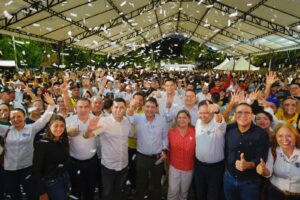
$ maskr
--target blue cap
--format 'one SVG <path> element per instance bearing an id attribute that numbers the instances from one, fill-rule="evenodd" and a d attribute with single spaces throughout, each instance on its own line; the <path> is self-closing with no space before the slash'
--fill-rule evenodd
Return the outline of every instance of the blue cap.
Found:
<path id="1" fill-rule="evenodd" d="M 266 99 L 267 101 L 272 103 L 276 105 L 277 108 L 279 108 L 280 104 L 280 102 L 275 98 L 270 97 Z"/>

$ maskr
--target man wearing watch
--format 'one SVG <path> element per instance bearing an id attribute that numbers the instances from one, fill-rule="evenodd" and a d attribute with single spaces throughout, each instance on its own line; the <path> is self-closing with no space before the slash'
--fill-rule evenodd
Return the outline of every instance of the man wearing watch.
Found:
<path id="1" fill-rule="evenodd" d="M 137 200 L 145 199 L 143 198 L 147 193 L 149 179 L 152 181 L 153 190 L 150 199 L 156 200 L 161 199 L 161 181 L 163 170 L 163 161 L 167 158 L 168 140 L 167 133 L 168 135 L 168 127 L 166 122 L 164 118 L 157 114 L 158 104 L 155 98 L 151 97 L 146 100 L 144 110 L 145 108 L 145 113 L 141 114 L 137 114 L 133 115 L 134 110 L 131 108 L 128 109 L 127 114 L 132 115 L 131 119 L 136 128 L 137 144 L 136 169 L 136 178 Z M 151 179 L 149 177 L 149 171 L 151 175 Z"/>
<path id="2" fill-rule="evenodd" d="M 216 105 L 214 105 L 211 101 L 205 100 L 198 103 L 198 110 L 199 118 L 196 123 L 196 162 L 194 174 L 195 178 L 196 194 L 197 200 L 204 200 L 208 199 L 207 196 L 211 200 L 217 200 L 222 199 L 222 182 L 224 171 L 224 143 L 225 139 L 226 123 L 223 117 Z"/>

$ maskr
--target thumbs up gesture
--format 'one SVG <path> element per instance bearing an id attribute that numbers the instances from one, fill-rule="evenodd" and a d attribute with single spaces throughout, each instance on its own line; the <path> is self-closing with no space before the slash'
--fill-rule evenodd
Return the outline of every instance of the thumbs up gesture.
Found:
<path id="1" fill-rule="evenodd" d="M 260 161 L 261 162 L 257 165 L 256 170 L 257 173 L 264 176 L 268 170 L 267 171 L 266 165 L 263 159 L 261 157 Z"/>
<path id="2" fill-rule="evenodd" d="M 240 171 L 246 171 L 244 170 L 248 169 L 248 163 L 245 159 L 244 157 L 244 153 L 241 153 L 240 156 L 240 160 L 237 160 L 235 164 L 236 169 Z"/>

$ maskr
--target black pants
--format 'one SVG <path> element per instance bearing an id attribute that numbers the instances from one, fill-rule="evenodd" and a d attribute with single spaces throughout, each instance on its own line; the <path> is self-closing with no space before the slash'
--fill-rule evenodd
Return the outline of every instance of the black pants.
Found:
<path id="1" fill-rule="evenodd" d="M 273 183 L 269 183 L 267 187 L 266 195 L 265 199 L 268 200 L 300 200 L 300 195 L 292 195 L 290 196 L 286 195 L 278 189 L 273 185 L 271 184 Z M 298 192 L 300 192 L 299 190 Z"/>
<path id="2" fill-rule="evenodd" d="M 98 191 L 98 195 L 101 200 L 101 197 L 103 189 L 102 179 L 101 172 L 101 158 L 98 158 L 97 171 L 97 184 L 96 184 L 99 190 Z"/>
<path id="3" fill-rule="evenodd" d="M 211 164 L 203 163 L 197 160 L 196 159 L 196 164 L 194 173 L 195 187 L 197 200 L 217 200 L 224 199 L 223 196 L 223 182 L 224 170 L 225 166 L 223 161 L 217 163 Z"/>
<path id="4" fill-rule="evenodd" d="M 132 189 L 136 189 L 136 153 L 137 153 L 136 149 L 128 148 L 129 169 L 127 178 L 130 182 L 131 183 L 131 187 Z"/>
<path id="5" fill-rule="evenodd" d="M 151 186 L 153 187 L 152 189 L 152 193 L 150 196 L 152 200 L 160 200 L 162 196 L 161 188 L 162 188 L 161 184 L 161 180 L 163 172 L 163 163 L 161 163 L 157 165 L 155 163 L 157 159 L 155 156 L 146 156 L 139 153 L 137 153 L 136 162 L 136 185 L 137 191 L 136 200 L 142 200 L 147 193 L 148 191 L 148 184 L 150 179 L 152 182 Z M 149 180 L 149 173 L 151 177 Z"/>
<path id="6" fill-rule="evenodd" d="M 37 200 L 39 197 L 36 183 L 33 178 L 32 173 L 32 167 L 28 167 L 23 169 L 11 171 L 5 170 L 5 184 L 6 194 L 11 196 L 11 200 L 21 200 L 22 196 L 20 186 L 21 184 L 23 188 L 23 190 L 26 194 L 27 199 L 33 200 Z"/>
<path id="7" fill-rule="evenodd" d="M 126 167 L 120 171 L 109 169 L 102 165 L 101 168 L 102 179 L 103 187 L 102 196 L 101 200 L 122 200 L 122 187 L 126 179 L 126 178 L 128 171 L 128 167 Z"/>
<path id="8" fill-rule="evenodd" d="M 4 194 L 5 188 L 4 190 L 5 182 L 4 175 L 4 171 L 3 167 L 0 167 L 0 200 L 4 200 Z"/>
<path id="9" fill-rule="evenodd" d="M 97 180 L 97 157 L 96 155 L 90 159 L 86 160 L 78 160 L 74 158 L 71 158 L 70 170 L 69 171 L 71 186 L 72 190 L 71 191 L 72 195 L 76 197 L 80 200 L 82 199 L 87 200 L 93 200 L 94 198 L 95 188 Z M 82 197 L 83 194 L 83 199 Z"/>

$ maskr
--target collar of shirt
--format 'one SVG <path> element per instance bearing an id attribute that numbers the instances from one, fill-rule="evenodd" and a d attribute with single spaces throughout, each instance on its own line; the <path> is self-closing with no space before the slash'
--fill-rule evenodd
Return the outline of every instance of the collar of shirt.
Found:
<path id="1" fill-rule="evenodd" d="M 300 155 L 300 149 L 294 148 L 294 150 L 291 156 L 289 157 L 286 156 L 283 151 L 281 147 L 277 147 L 276 149 L 277 155 L 281 156 L 283 159 L 289 163 L 293 163 L 293 162 L 297 161 Z"/>
<path id="2" fill-rule="evenodd" d="M 196 103 L 192 108 L 188 109 L 190 108 L 187 108 L 184 104 L 184 107 L 183 108 L 189 111 L 195 111 L 193 110 L 198 111 L 198 107 Z"/>
<path id="3" fill-rule="evenodd" d="M 251 133 L 252 133 L 255 127 L 254 123 L 252 121 L 250 127 L 247 131 L 243 132 L 242 133 L 238 127 L 238 125 L 236 122 L 236 126 L 238 133 L 242 134 Z"/>

